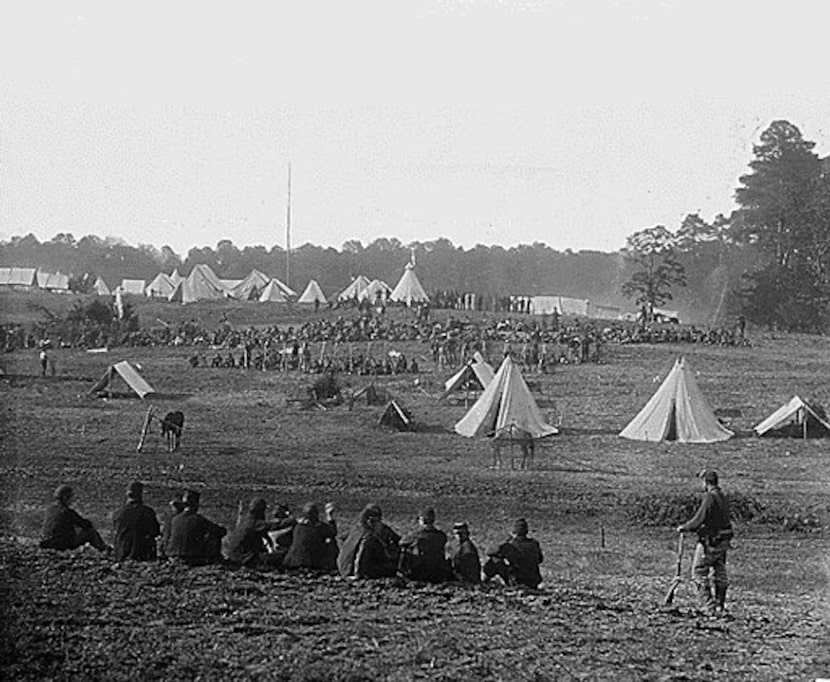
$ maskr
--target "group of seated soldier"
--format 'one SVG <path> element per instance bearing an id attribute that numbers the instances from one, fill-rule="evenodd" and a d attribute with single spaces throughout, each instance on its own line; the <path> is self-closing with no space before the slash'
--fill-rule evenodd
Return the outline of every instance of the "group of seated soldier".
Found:
<path id="1" fill-rule="evenodd" d="M 190 567 L 221 563 L 257 570 L 298 570 L 361 579 L 372 579 L 398 576 L 427 583 L 459 582 L 477 584 L 498 576 L 507 585 L 522 585 L 535 588 L 542 582 L 539 566 L 544 558 L 538 541 L 528 536 L 528 524 L 523 518 L 515 521 L 509 538 L 488 551 L 483 567 L 466 522 L 454 523 L 455 542 L 448 548 L 447 534 L 435 526 L 435 510 L 429 507 L 419 512 L 417 529 L 403 537 L 383 521 L 381 508 L 372 502 L 364 507 L 355 526 L 342 536 L 338 536 L 334 504 L 327 503 L 322 512 L 316 503 L 307 503 L 297 518 L 282 504 L 268 520 L 266 499 L 253 498 L 231 534 L 199 513 L 200 493 L 190 489 L 171 503 L 170 517 L 162 530 L 154 510 L 143 502 L 144 485 L 136 480 L 128 487 L 126 504 L 113 514 L 114 547 L 107 544 L 88 519 L 83 518 L 71 506 L 75 494 L 68 484 L 57 487 L 54 503 L 47 509 L 40 547 L 45 549 L 70 550 L 89 544 L 119 562 L 167 559 Z M 222 552 L 223 539 L 227 534 L 224 558 Z"/>

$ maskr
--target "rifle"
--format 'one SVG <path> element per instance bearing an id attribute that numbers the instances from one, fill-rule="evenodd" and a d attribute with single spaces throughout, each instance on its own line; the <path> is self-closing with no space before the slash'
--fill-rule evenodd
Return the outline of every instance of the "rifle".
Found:
<path id="1" fill-rule="evenodd" d="M 675 576 L 668 591 L 665 596 L 663 602 L 663 606 L 670 606 L 673 602 L 676 593 L 681 583 L 681 577 L 682 561 L 684 545 L 684 533 L 679 534 L 678 542 L 676 568 Z"/>

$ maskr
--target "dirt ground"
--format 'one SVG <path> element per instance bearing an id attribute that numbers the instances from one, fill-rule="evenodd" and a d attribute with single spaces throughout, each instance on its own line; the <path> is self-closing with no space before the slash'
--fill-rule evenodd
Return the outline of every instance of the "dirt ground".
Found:
<path id="1" fill-rule="evenodd" d="M 35 351 L 5 354 L 0 438 L 1 582 L 3 588 L 2 672 L 6 679 L 447 679 L 779 680 L 830 677 L 828 582 L 830 575 L 830 457 L 828 442 L 753 438 L 749 429 L 795 393 L 830 403 L 830 340 L 818 338 L 761 336 L 751 348 L 676 346 L 609 346 L 605 364 L 564 366 L 551 375 L 529 375 L 546 416 L 563 431 L 539 448 L 533 470 L 492 469 L 488 445 L 453 434 L 452 426 L 465 412 L 464 405 L 436 401 L 447 372 L 423 361 L 421 376 L 378 377 L 374 384 L 411 410 L 420 428 L 414 433 L 396 433 L 376 426 L 383 406 L 356 405 L 307 410 L 292 401 L 312 379 L 301 374 L 187 367 L 188 348 L 116 349 L 105 355 L 55 350 L 57 374 L 40 379 Z M 58 482 L 75 486 L 78 509 L 109 535 L 111 512 L 122 503 L 126 484 L 137 477 L 146 483 L 146 501 L 160 511 L 187 486 L 201 488 L 204 514 L 232 528 L 239 503 L 259 494 L 298 509 L 307 501 L 335 502 L 340 530 L 347 531 L 366 502 L 379 502 L 386 520 L 401 532 L 413 528 L 418 508 L 435 506 L 440 528 L 465 519 L 481 551 L 506 536 L 513 519 L 524 515 L 545 553 L 542 589 L 528 592 L 500 587 L 427 586 L 394 581 L 359 583 L 338 578 L 255 573 L 218 567 L 186 570 L 168 565 L 114 565 L 89 548 L 59 555 L 35 549 L 44 509 Z M 740 510 L 735 548 L 730 555 L 729 619 L 698 618 L 688 579 L 671 610 L 659 607 L 674 572 L 675 526 L 696 503 L 696 470 L 715 467 Z M 739 436 L 718 445 L 645 444 L 626 441 L 616 435 L 653 392 L 679 353 L 685 355 L 711 405 L 740 411 L 731 423 Z M 135 451 L 148 402 L 119 395 L 109 400 L 85 396 L 108 364 L 129 358 L 161 395 L 149 401 L 161 412 L 180 408 L 187 416 L 182 452 L 168 455 L 155 428 L 141 453 Z M 388 344 L 376 350 L 428 355 L 426 345 Z M 346 380 L 357 390 L 370 380 L 353 376 Z"/>

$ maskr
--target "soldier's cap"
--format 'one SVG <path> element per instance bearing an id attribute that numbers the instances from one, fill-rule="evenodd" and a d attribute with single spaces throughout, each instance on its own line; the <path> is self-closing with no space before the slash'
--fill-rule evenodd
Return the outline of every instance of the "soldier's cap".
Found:
<path id="1" fill-rule="evenodd" d="M 523 518 L 519 518 L 514 522 L 512 531 L 515 535 L 519 536 L 523 536 L 527 535 L 528 531 L 528 525 L 527 521 Z"/>
<path id="2" fill-rule="evenodd" d="M 134 481 L 129 484 L 127 491 L 127 498 L 134 500 L 142 500 L 144 485 L 139 481 Z"/>
<path id="3" fill-rule="evenodd" d="M 375 503 L 369 503 L 364 507 L 363 514 L 367 517 L 374 517 L 379 519 L 382 518 L 382 512 L 380 506 Z"/>
<path id="4" fill-rule="evenodd" d="M 718 485 L 718 475 L 716 471 L 709 469 L 702 469 L 698 474 L 699 478 L 703 479 L 706 484 L 715 486 Z"/>
<path id="5" fill-rule="evenodd" d="M 61 502 L 65 502 L 72 497 L 74 492 L 72 487 L 67 484 L 62 484 L 57 487 L 54 492 L 54 499 Z"/>
<path id="6" fill-rule="evenodd" d="M 453 532 L 459 533 L 464 532 L 470 532 L 467 523 L 463 522 L 455 522 L 453 525 Z"/>
<path id="7" fill-rule="evenodd" d="M 302 517 L 308 520 L 308 521 L 315 522 L 319 520 L 319 508 L 317 504 L 312 502 L 308 502 L 303 506 L 302 513 Z"/>
<path id="8" fill-rule="evenodd" d="M 430 524 L 435 523 L 435 510 L 430 507 L 424 509 L 420 512 L 419 516 L 425 523 Z"/>
<path id="9" fill-rule="evenodd" d="M 267 503 L 265 499 L 260 497 L 255 497 L 250 500 L 249 505 L 249 513 L 259 516 L 264 516 L 265 511 L 267 507 Z"/>

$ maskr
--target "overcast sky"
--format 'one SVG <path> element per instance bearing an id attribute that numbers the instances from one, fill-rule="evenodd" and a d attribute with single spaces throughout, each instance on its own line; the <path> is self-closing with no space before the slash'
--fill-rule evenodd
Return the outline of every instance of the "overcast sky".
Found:
<path id="1" fill-rule="evenodd" d="M 339 247 L 346 241 L 396 237 L 405 243 L 446 237 L 461 246 L 545 242 L 556 248 L 617 250 L 634 231 L 661 223 L 674 231 L 687 213 L 700 211 L 705 220 L 734 209 L 733 193 L 762 131 L 776 118 L 794 122 L 822 155 L 830 153 L 830 73 L 827 50 L 830 2 L 614 1 L 578 2 L 442 0 L 233 3 L 3 2 L 0 6 L 0 236 L 32 232 L 44 241 L 61 232 L 121 237 L 134 244 L 170 245 L 178 254 L 228 238 L 237 244 L 285 245 L 287 166 L 292 165 L 292 246 L 308 242 Z"/>

